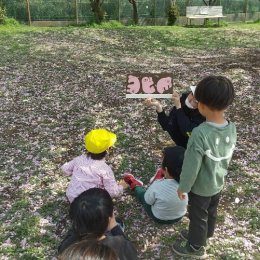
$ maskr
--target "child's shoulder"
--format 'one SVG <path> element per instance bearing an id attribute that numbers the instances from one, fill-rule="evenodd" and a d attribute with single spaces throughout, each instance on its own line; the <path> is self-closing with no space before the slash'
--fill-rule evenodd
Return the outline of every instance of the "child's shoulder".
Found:
<path id="1" fill-rule="evenodd" d="M 90 158 L 86 155 L 84 154 L 82 154 L 78 156 L 73 159 L 74 162 L 78 164 L 85 164 L 90 162 Z"/>
<path id="2" fill-rule="evenodd" d="M 234 123 L 230 121 L 228 121 L 228 125 L 229 125 L 231 129 L 236 131 L 236 127 L 235 123 Z"/>
<path id="3" fill-rule="evenodd" d="M 208 124 L 207 126 L 206 122 L 201 123 L 199 126 L 195 127 L 192 131 L 192 135 L 194 136 L 195 135 L 205 134 L 203 133 L 207 132 Z"/>
<path id="4" fill-rule="evenodd" d="M 74 160 L 88 160 L 88 157 L 84 154 L 82 154 L 74 158 Z"/>
<path id="5" fill-rule="evenodd" d="M 168 183 L 168 179 L 163 179 L 165 178 L 161 179 L 158 179 L 153 182 L 150 186 L 166 186 Z"/>

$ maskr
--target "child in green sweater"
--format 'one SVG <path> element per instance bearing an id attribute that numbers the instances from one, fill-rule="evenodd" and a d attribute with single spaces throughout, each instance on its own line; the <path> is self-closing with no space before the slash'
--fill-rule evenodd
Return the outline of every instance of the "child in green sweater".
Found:
<path id="1" fill-rule="evenodd" d="M 190 208 L 189 213 L 190 219 L 189 230 L 183 230 L 180 235 L 186 242 L 173 245 L 173 251 L 179 255 L 193 257 L 197 259 L 204 259 L 207 257 L 205 247 L 207 238 L 212 237 L 214 232 L 217 214 L 217 207 L 219 202 L 221 190 L 223 189 L 225 176 L 236 144 L 236 129 L 234 124 L 226 120 L 224 114 L 227 107 L 233 102 L 234 96 L 234 89 L 231 81 L 223 76 L 208 76 L 198 83 L 195 93 L 195 99 L 197 100 L 199 112 L 206 118 L 206 121 L 192 131 L 188 144 L 184 159 L 180 180 L 178 195 L 181 200 L 185 197 L 184 193 L 189 193 Z"/>

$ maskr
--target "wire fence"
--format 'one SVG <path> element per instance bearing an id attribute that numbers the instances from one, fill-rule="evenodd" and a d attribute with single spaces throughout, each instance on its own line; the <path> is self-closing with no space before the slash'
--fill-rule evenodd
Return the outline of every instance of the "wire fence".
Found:
<path id="1" fill-rule="evenodd" d="M 76 19 L 80 22 L 90 22 L 94 21 L 94 17 L 89 0 L 29 0 L 29 5 L 30 13 L 32 21 L 71 21 Z M 171 0 L 137 0 L 138 14 L 139 18 L 168 18 L 168 11 L 171 4 Z M 105 16 L 106 20 L 114 20 L 121 21 L 132 18 L 133 8 L 128 0 L 104 0 L 103 5 L 102 6 L 105 12 Z M 218 0 L 215 5 L 222 5 L 224 15 L 228 14 L 253 13 L 260 12 L 260 0 Z M 19 21 L 23 22 L 28 21 L 28 17 L 27 0 L 0 0 L 0 4 L 6 8 L 7 14 L 8 17 L 12 17 Z M 185 16 L 186 12 L 186 6 L 199 6 L 204 5 L 203 0 L 177 0 L 176 2 L 181 16 Z"/>

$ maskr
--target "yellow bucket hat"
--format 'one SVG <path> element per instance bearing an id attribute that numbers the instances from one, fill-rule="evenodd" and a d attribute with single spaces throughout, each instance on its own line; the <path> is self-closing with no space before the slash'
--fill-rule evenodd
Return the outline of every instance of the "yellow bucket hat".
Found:
<path id="1" fill-rule="evenodd" d="M 86 134 L 84 138 L 86 150 L 94 154 L 98 154 L 103 152 L 107 150 L 109 147 L 113 146 L 116 141 L 117 137 L 115 133 L 110 132 L 105 129 L 94 129 L 92 130 Z"/>

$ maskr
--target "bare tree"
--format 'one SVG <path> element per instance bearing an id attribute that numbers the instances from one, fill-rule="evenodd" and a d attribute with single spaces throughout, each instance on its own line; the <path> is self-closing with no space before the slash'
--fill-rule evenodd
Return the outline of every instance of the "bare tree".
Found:
<path id="1" fill-rule="evenodd" d="M 138 15 L 137 4 L 137 0 L 128 0 L 130 4 L 131 3 L 133 7 L 133 20 L 134 24 L 138 24 Z"/>

